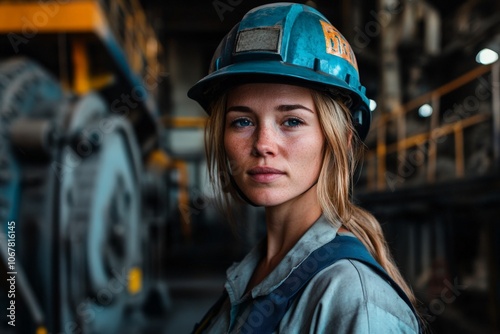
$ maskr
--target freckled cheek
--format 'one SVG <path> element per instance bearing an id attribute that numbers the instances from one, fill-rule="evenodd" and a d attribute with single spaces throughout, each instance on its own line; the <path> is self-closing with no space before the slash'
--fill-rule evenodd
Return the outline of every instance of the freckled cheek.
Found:
<path id="1" fill-rule="evenodd" d="M 291 149 L 289 154 L 293 154 L 294 158 L 302 167 L 307 169 L 311 171 L 318 166 L 321 165 L 322 157 L 323 137 L 313 138 L 307 141 L 301 140 L 303 141 L 298 140 L 297 142 L 293 143 L 289 146 Z"/>
<path id="2" fill-rule="evenodd" d="M 226 134 L 224 138 L 224 146 L 226 154 L 230 162 L 237 162 L 243 158 L 247 150 L 246 147 L 246 140 L 240 137 L 241 136 L 237 136 L 230 134 Z"/>

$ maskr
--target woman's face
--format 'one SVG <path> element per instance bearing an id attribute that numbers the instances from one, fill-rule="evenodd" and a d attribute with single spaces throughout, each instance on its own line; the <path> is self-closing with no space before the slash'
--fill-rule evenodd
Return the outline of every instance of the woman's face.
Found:
<path id="1" fill-rule="evenodd" d="M 231 165 L 232 173 L 236 183 L 246 196 L 255 204 L 267 207 L 276 206 L 297 198 L 301 195 L 308 196 L 317 196 L 315 191 L 308 191 L 317 181 L 321 166 L 324 140 L 315 106 L 309 89 L 301 87 L 282 84 L 258 84 L 241 85 L 231 90 L 227 97 L 224 143 L 226 152 Z"/>

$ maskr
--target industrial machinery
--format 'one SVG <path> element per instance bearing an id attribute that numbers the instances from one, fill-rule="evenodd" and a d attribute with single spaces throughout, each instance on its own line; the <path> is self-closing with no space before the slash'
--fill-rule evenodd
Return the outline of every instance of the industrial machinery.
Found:
<path id="1" fill-rule="evenodd" d="M 161 277 L 159 254 L 164 246 L 165 223 L 170 204 L 165 187 L 170 159 L 159 145 L 162 134 L 158 125 L 159 110 L 157 92 L 164 78 L 158 58 L 162 50 L 138 2 L 134 1 L 46 1 L 0 2 L 0 246 L 2 279 L 0 305 L 3 310 L 15 304 L 12 318 L 1 317 L 0 328 L 1 333 L 140 333 L 135 318 L 144 316 L 141 310 L 152 306 L 159 314 L 168 308 L 168 291 Z"/>

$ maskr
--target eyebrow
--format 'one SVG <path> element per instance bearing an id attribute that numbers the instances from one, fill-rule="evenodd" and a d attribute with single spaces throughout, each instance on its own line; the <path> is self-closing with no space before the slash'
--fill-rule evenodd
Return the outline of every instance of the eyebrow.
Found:
<path id="1" fill-rule="evenodd" d="M 242 106 L 236 105 L 237 106 L 232 106 L 226 109 L 226 113 L 232 111 L 247 112 L 251 112 L 252 110 L 251 108 L 246 106 Z"/>
<path id="2" fill-rule="evenodd" d="M 298 109 L 301 109 L 314 113 L 313 110 L 310 109 L 300 104 L 294 104 L 290 105 L 280 105 L 276 107 L 276 110 L 282 112 L 290 111 Z M 232 106 L 226 109 L 226 113 L 229 112 L 233 111 L 244 112 L 250 112 L 253 110 L 249 107 L 247 106 L 243 106 L 237 105 L 236 106 Z"/>
<path id="3" fill-rule="evenodd" d="M 302 109 L 308 111 L 312 113 L 314 113 L 312 110 L 300 104 L 295 104 L 291 105 L 281 105 L 276 108 L 279 111 L 289 111 L 298 109 Z"/>

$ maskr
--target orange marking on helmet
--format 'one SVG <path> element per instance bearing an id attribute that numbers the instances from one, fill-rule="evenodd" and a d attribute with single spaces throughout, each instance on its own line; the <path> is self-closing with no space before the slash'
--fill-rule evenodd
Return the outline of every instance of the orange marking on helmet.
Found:
<path id="1" fill-rule="evenodd" d="M 357 64 L 354 53 L 352 49 L 347 41 L 338 30 L 329 23 L 325 21 L 320 20 L 323 30 L 325 38 L 326 46 L 326 53 L 333 55 L 338 56 L 346 60 L 358 70 Z"/>

